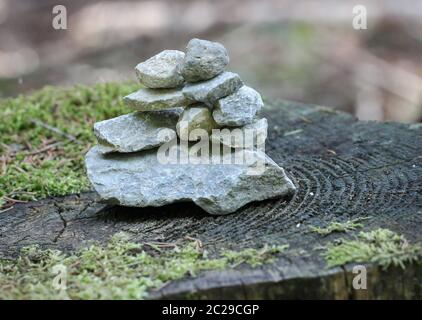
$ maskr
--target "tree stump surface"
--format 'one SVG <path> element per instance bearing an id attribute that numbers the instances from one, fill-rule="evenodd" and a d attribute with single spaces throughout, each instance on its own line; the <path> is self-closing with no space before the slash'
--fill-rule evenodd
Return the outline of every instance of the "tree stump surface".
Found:
<path id="1" fill-rule="evenodd" d="M 327 108 L 283 101 L 267 106 L 263 112 L 269 122 L 269 132 L 266 148 L 267 154 L 285 169 L 298 188 L 293 197 L 248 204 L 233 215 L 211 216 L 192 203 L 181 203 L 158 208 L 134 208 L 112 207 L 99 203 L 95 192 L 45 199 L 40 201 L 18 204 L 11 210 L 0 213 L 0 257 L 15 258 L 22 247 L 34 244 L 68 252 L 84 246 L 91 240 L 106 242 L 115 232 L 124 231 L 131 235 L 133 241 L 145 242 L 156 241 L 173 242 L 188 236 L 199 239 L 211 253 L 221 248 L 236 249 L 261 246 L 265 244 L 288 244 L 294 254 L 280 255 L 274 263 L 254 268 L 242 265 L 233 269 L 204 272 L 194 278 L 188 277 L 171 283 L 159 290 L 151 292 L 151 298 L 381 298 L 422 298 L 422 271 L 420 266 L 409 267 L 404 271 L 398 268 L 390 268 L 386 271 L 368 264 L 368 290 L 354 290 L 351 285 L 353 274 L 351 265 L 328 269 L 316 247 L 347 236 L 338 232 L 325 237 L 310 231 L 309 226 L 325 226 L 332 220 L 340 221 L 367 216 L 363 230 L 386 228 L 403 235 L 411 242 L 422 242 L 422 125 L 357 121 L 353 116 Z"/>

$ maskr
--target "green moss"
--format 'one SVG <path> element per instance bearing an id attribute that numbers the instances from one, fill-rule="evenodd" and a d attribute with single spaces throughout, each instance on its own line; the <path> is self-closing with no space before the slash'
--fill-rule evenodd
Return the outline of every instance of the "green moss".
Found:
<path id="1" fill-rule="evenodd" d="M 115 84 L 110 83 L 96 85 L 92 87 L 79 86 L 68 89 L 47 87 L 29 96 L 20 96 L 16 98 L 0 101 L 0 134 L 1 138 L 0 149 L 0 207 L 5 204 L 7 198 L 22 200 L 35 200 L 48 196 L 55 196 L 78 192 L 90 187 L 84 172 L 83 157 L 89 146 L 95 143 L 92 127 L 94 122 L 113 117 L 131 111 L 122 103 L 122 97 L 138 87 L 135 83 Z M 56 128 L 60 132 L 54 132 L 39 123 Z M 65 135 L 73 136 L 78 140 L 77 144 Z"/>
<path id="2" fill-rule="evenodd" d="M 353 219 L 345 222 L 340 222 L 334 221 L 325 227 L 322 228 L 320 227 L 311 226 L 310 229 L 313 232 L 315 232 L 323 236 L 336 232 L 346 232 L 355 230 L 364 226 L 361 222 L 361 221 L 369 219 L 369 217 L 362 217 L 360 218 Z"/>
<path id="3" fill-rule="evenodd" d="M 253 267 L 261 265 L 264 261 L 268 262 L 272 262 L 272 258 L 274 254 L 281 252 L 287 249 L 290 245 L 285 245 L 271 246 L 265 245 L 262 249 L 258 250 L 250 248 L 239 251 L 226 250 L 222 250 L 222 256 L 226 258 L 233 266 L 238 265 L 242 263 L 247 263 Z"/>
<path id="4" fill-rule="evenodd" d="M 360 232 L 356 239 L 348 240 L 343 240 L 337 245 L 332 244 L 328 246 L 323 254 L 326 260 L 328 267 L 340 266 L 349 263 L 373 263 L 378 265 L 385 269 L 393 265 L 398 266 L 404 269 L 406 264 L 416 263 L 420 263 L 422 256 L 422 246 L 419 244 L 411 244 L 402 236 L 390 230 L 381 228 L 368 232 Z"/>
<path id="5" fill-rule="evenodd" d="M 168 282 L 188 276 L 194 276 L 204 270 L 217 270 L 244 263 L 254 266 L 273 261 L 275 254 L 284 250 L 287 246 L 265 246 L 261 249 L 248 249 L 237 251 L 224 250 L 215 258 L 208 258 L 206 252 L 199 248 L 195 242 L 185 243 L 172 249 L 165 249 L 153 250 L 152 254 L 145 250 L 142 244 L 134 243 L 128 241 L 125 234 L 117 234 L 106 246 L 94 245 L 80 250 L 71 255 L 65 255 L 58 251 L 50 250 L 42 250 L 33 246 L 24 249 L 16 261 L 5 260 L 0 262 L 0 299 L 53 299 L 60 298 L 83 299 L 139 299 L 147 297 L 148 290 L 160 288 Z M 57 268 L 65 269 L 66 281 L 61 273 L 62 284 L 66 283 L 66 290 L 59 290 L 55 285 L 57 276 L 52 272 Z"/>

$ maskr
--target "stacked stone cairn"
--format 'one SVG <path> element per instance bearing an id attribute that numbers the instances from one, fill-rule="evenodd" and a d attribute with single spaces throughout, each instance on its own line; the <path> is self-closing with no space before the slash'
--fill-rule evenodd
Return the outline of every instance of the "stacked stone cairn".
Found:
<path id="1" fill-rule="evenodd" d="M 136 207 L 159 206 L 182 201 L 192 201 L 210 214 L 218 215 L 232 213 L 250 202 L 285 196 L 294 192 L 295 187 L 282 168 L 269 158 L 262 149 L 267 135 L 267 119 L 258 116 L 264 104 L 260 94 L 243 83 L 238 74 L 224 70 L 230 61 L 227 51 L 220 43 L 197 39 L 193 39 L 187 44 L 186 53 L 175 50 L 166 50 L 135 66 L 136 75 L 144 87 L 124 97 L 124 102 L 138 111 L 94 124 L 94 133 L 99 143 L 86 154 L 86 166 L 89 179 L 103 201 L 124 206 Z M 174 154 L 177 161 L 169 161 L 169 154 Z M 190 162 L 192 154 L 201 156 Z M 248 140 L 245 134 L 250 133 L 252 138 Z"/>

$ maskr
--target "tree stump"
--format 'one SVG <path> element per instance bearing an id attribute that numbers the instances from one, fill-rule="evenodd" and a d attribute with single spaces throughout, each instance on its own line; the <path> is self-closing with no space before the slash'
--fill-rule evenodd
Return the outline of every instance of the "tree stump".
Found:
<path id="1" fill-rule="evenodd" d="M 350 115 L 323 107 L 280 101 L 266 107 L 264 113 L 269 121 L 269 134 L 265 151 L 284 168 L 299 189 L 292 198 L 271 200 L 249 204 L 234 214 L 223 216 L 210 216 L 192 203 L 183 203 L 157 208 L 134 208 L 112 207 L 99 203 L 94 192 L 15 205 L 14 209 L 0 214 L 0 256 L 15 257 L 23 246 L 38 244 L 43 248 L 53 248 L 69 252 L 85 245 L 89 239 L 104 242 L 120 230 L 129 233 L 135 242 L 159 241 L 172 242 L 187 236 L 198 238 L 211 253 L 219 248 L 240 249 L 247 247 L 260 247 L 265 244 L 286 243 L 298 253 L 290 256 L 280 255 L 276 262 L 256 268 L 241 266 L 223 271 L 207 271 L 194 278 L 186 277 L 150 294 L 152 298 L 342 298 L 422 298 L 422 267 L 414 264 L 405 270 L 393 267 L 385 271 L 374 265 L 368 265 L 368 290 L 356 290 L 352 288 L 352 265 L 328 269 L 316 246 L 326 244 L 346 235 L 334 233 L 324 237 L 309 231 L 309 226 L 325 226 L 331 221 L 370 216 L 363 229 L 386 228 L 403 235 L 411 242 L 422 242 L 422 125 L 358 121 Z"/>

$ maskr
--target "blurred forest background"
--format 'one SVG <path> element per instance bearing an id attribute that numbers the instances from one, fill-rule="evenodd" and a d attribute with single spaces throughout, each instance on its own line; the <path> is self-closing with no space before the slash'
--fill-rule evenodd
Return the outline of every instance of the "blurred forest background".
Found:
<path id="1" fill-rule="evenodd" d="M 229 68 L 239 73 L 245 81 L 269 98 L 281 98 L 334 107 L 354 114 L 362 120 L 391 120 L 405 122 L 418 122 L 422 120 L 422 1 L 406 0 L 344 0 L 306 1 L 282 0 L 223 0 L 219 1 L 203 0 L 95 1 L 77 0 L 68 1 L 50 0 L 0 0 L 0 98 L 31 92 L 45 85 L 58 85 L 63 86 L 135 79 L 133 68 L 137 63 L 164 49 L 183 49 L 190 38 L 197 37 L 221 42 L 228 48 L 231 60 Z M 353 7 L 359 4 L 366 5 L 368 16 L 368 30 L 354 30 L 352 26 Z M 66 6 L 68 15 L 67 30 L 55 30 L 52 26 L 52 8 L 59 4 Z"/>

